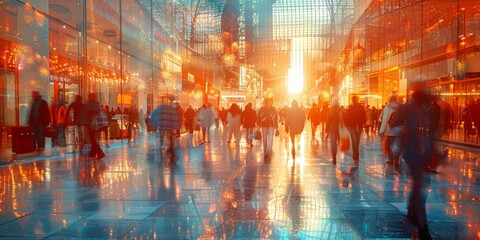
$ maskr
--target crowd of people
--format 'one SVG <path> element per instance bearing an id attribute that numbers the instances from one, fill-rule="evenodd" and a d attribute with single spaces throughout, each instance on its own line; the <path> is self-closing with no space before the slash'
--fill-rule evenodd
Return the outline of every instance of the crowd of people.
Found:
<path id="1" fill-rule="evenodd" d="M 274 137 L 281 134 L 290 138 L 291 155 L 294 160 L 299 150 L 298 137 L 303 133 L 306 122 L 310 122 L 312 144 L 322 140 L 330 145 L 332 164 L 337 164 L 338 147 L 342 131 L 348 133 L 349 137 L 347 149 L 351 149 L 353 163 L 357 166 L 360 164 L 360 143 L 363 135 L 376 133 L 382 136 L 384 152 L 388 155 L 386 163 L 398 167 L 401 154 L 412 175 L 412 191 L 408 207 L 407 220 L 418 226 L 420 239 L 429 239 L 425 210 L 425 197 L 422 192 L 422 173 L 437 153 L 433 143 L 433 138 L 439 128 L 441 115 L 445 115 L 445 110 L 440 108 L 435 97 L 430 96 L 421 91 L 415 91 L 407 103 L 401 104 L 397 95 L 393 92 L 386 104 L 379 109 L 361 104 L 358 96 L 353 96 L 348 107 L 341 106 L 337 98 L 332 98 L 331 102 L 322 104 L 321 108 L 315 103 L 311 108 L 305 109 L 294 99 L 290 105 L 278 109 L 274 107 L 272 98 L 265 98 L 261 107 L 257 111 L 250 102 L 243 109 L 234 102 L 228 109 L 213 107 L 206 103 L 196 110 L 189 105 L 185 111 L 178 102 L 168 101 L 147 112 L 145 122 L 149 131 L 159 131 L 160 147 L 170 154 L 172 164 L 176 162 L 175 143 L 182 131 L 191 134 L 198 130 L 203 143 L 210 143 L 212 139 L 211 128 L 223 129 L 223 139 L 228 145 L 234 142 L 238 147 L 242 139 L 242 126 L 244 130 L 247 146 L 252 149 L 254 139 L 261 140 L 264 160 L 267 164 L 272 158 Z M 99 121 L 96 117 L 102 110 L 110 121 L 116 114 L 127 115 L 129 128 L 142 127 L 139 119 L 143 118 L 143 113 L 134 106 L 122 110 L 118 107 L 114 110 L 105 105 L 100 106 L 94 93 L 89 94 L 85 103 L 80 95 L 68 106 L 62 101 L 54 104 L 49 108 L 47 103 L 36 90 L 32 94 L 33 102 L 29 118 L 37 150 L 41 151 L 45 146 L 45 133 L 48 125 L 55 128 L 55 135 L 52 139 L 52 143 L 59 146 L 65 146 L 65 127 L 71 125 L 75 126 L 79 142 L 91 144 L 89 157 L 99 159 L 105 158 L 105 154 L 97 142 L 97 133 L 104 132 L 107 140 L 109 124 L 97 129 L 91 127 L 92 121 Z M 170 147 L 164 147 L 166 139 Z M 317 128 L 320 136 L 317 140 Z M 70 121 L 70 112 L 73 117 Z"/>

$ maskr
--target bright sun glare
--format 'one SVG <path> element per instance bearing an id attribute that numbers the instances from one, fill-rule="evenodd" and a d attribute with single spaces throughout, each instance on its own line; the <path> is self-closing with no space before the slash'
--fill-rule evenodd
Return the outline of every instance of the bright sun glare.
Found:
<path id="1" fill-rule="evenodd" d="M 301 41 L 300 39 L 292 39 L 292 44 L 291 61 L 292 65 L 288 71 L 288 93 L 299 93 L 303 91 L 304 83 L 304 78 L 303 69 L 304 65 L 303 58 L 303 51 Z"/>

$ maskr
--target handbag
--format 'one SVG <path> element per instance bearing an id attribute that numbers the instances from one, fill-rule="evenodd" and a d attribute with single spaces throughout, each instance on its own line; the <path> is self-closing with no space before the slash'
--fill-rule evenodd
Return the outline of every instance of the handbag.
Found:
<path id="1" fill-rule="evenodd" d="M 98 131 L 105 127 L 108 127 L 110 122 L 110 120 L 106 113 L 102 110 L 101 110 L 95 115 L 94 115 L 90 124 L 90 129 L 95 130 L 93 131 Z"/>
<path id="2" fill-rule="evenodd" d="M 348 130 L 345 126 L 341 126 L 340 131 L 340 151 L 345 152 L 343 151 L 348 151 L 350 148 L 350 138 Z"/>
<path id="3" fill-rule="evenodd" d="M 260 131 L 261 130 L 256 130 L 254 135 L 254 139 L 259 140 L 263 139 L 262 138 L 262 135 Z"/>

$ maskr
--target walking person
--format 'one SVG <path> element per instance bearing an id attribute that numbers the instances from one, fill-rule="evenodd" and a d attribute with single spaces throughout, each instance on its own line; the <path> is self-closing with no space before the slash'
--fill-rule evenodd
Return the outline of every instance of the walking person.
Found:
<path id="1" fill-rule="evenodd" d="M 313 103 L 312 105 L 312 109 L 310 111 L 308 115 L 308 119 L 309 119 L 311 125 L 312 143 L 318 141 L 315 137 L 316 132 L 317 128 L 321 121 L 321 113 L 318 107 L 317 108 L 317 104 Z"/>
<path id="2" fill-rule="evenodd" d="M 65 130 L 67 126 L 68 128 L 68 120 L 69 116 L 68 115 L 68 109 L 65 104 L 65 100 L 61 100 L 59 104 L 59 106 L 57 114 L 57 127 L 58 131 L 57 138 L 57 146 L 62 147 L 66 147 L 66 141 Z"/>
<path id="3" fill-rule="evenodd" d="M 192 134 L 194 130 L 195 121 L 195 112 L 192 107 L 190 104 L 184 114 L 185 116 L 185 126 L 187 130 L 190 134 Z"/>
<path id="4" fill-rule="evenodd" d="M 423 177 L 423 172 L 431 156 L 433 148 L 431 134 L 430 130 L 432 117 L 428 114 L 429 102 L 428 97 L 423 91 L 416 91 L 412 93 L 412 97 L 410 101 L 399 108 L 397 114 L 401 121 L 405 122 L 404 137 L 404 149 L 403 158 L 408 166 L 412 181 L 411 191 L 408 205 L 407 220 L 417 226 L 419 230 L 418 235 L 420 239 L 431 239 L 427 224 L 425 204 L 427 196 L 425 195 Z"/>
<path id="5" fill-rule="evenodd" d="M 359 147 L 361 135 L 363 130 L 363 126 L 365 125 L 366 121 L 366 114 L 364 109 L 359 102 L 359 97 L 355 95 L 352 98 L 352 104 L 348 108 L 345 115 L 344 121 L 349 130 L 351 139 L 353 155 L 353 159 L 356 165 L 360 164 L 359 163 Z"/>
<path id="6" fill-rule="evenodd" d="M 253 133 L 254 129 L 256 126 L 257 118 L 255 110 L 252 107 L 252 103 L 248 103 L 245 108 L 241 116 L 241 120 L 243 127 L 246 131 L 246 135 L 247 143 L 250 147 L 253 147 L 253 140 L 248 137 Z"/>
<path id="7" fill-rule="evenodd" d="M 227 145 L 228 144 L 230 144 L 233 135 L 235 135 L 235 139 L 236 145 L 240 145 L 241 135 L 241 130 L 240 132 L 241 124 L 241 118 L 242 112 L 239 106 L 235 103 L 233 103 L 229 109 L 227 113 L 228 131 Z"/>
<path id="8" fill-rule="evenodd" d="M 151 117 L 152 123 L 159 131 L 160 140 L 160 144 L 161 148 L 165 148 L 164 141 L 166 136 L 168 138 L 170 145 L 166 152 L 170 154 L 171 163 L 176 163 L 175 143 L 175 136 L 180 127 L 179 116 L 177 110 L 173 107 L 171 103 L 164 102 L 160 105 L 151 113 Z"/>
<path id="9" fill-rule="evenodd" d="M 259 109 L 258 114 L 258 126 L 262 128 L 263 152 L 264 150 L 264 161 L 268 161 L 271 160 L 272 151 L 273 145 L 273 139 L 276 129 L 278 129 L 278 115 L 276 110 L 273 106 L 273 98 L 264 98 L 264 105 Z"/>
<path id="10" fill-rule="evenodd" d="M 291 146 L 292 144 L 291 152 L 293 159 L 295 159 L 297 146 L 296 145 L 296 139 L 303 131 L 303 130 L 305 123 L 306 118 L 305 115 L 305 111 L 298 106 L 298 104 L 297 100 L 293 100 L 291 104 L 291 108 L 289 110 L 286 115 L 285 122 L 285 130 L 290 136 Z"/>
<path id="11" fill-rule="evenodd" d="M 329 111 L 329 104 L 326 102 L 324 102 L 322 107 L 320 120 L 321 132 L 321 138 L 322 142 L 324 139 L 326 142 L 327 138 L 326 127 L 326 121 Z"/>
<path id="12" fill-rule="evenodd" d="M 329 112 L 327 116 L 326 125 L 326 131 L 329 137 L 330 143 L 330 147 L 332 158 L 332 164 L 336 165 L 337 159 L 337 148 L 340 137 L 340 125 L 343 124 L 342 115 L 342 113 L 338 99 L 334 98 L 332 101 L 331 107 Z"/>
<path id="13" fill-rule="evenodd" d="M 45 147 L 45 128 L 49 125 L 50 121 L 50 113 L 49 109 L 48 104 L 42 97 L 38 91 L 32 91 L 32 103 L 28 122 L 32 130 L 34 141 L 36 148 L 37 152 L 43 151 Z"/>
<path id="14" fill-rule="evenodd" d="M 75 125 L 74 131 L 77 136 L 76 137 L 76 141 L 79 145 L 80 149 L 82 148 L 84 144 L 88 143 L 87 136 L 88 117 L 86 111 L 83 101 L 83 99 L 80 95 L 76 95 L 75 98 L 74 102 L 71 103 L 68 108 L 69 112 L 73 110 L 73 121 L 74 127 Z"/>
<path id="15" fill-rule="evenodd" d="M 105 155 L 103 151 L 99 145 L 96 138 L 97 132 L 96 130 L 89 128 L 88 130 L 88 134 L 91 146 L 91 149 L 89 155 L 90 158 L 95 158 L 98 160 L 104 159 Z M 93 119 L 99 112 L 104 110 L 100 107 L 100 104 L 98 103 L 96 95 L 93 93 L 89 93 L 88 96 L 88 100 L 85 106 L 88 118 L 88 122 L 91 123 Z"/>
<path id="16" fill-rule="evenodd" d="M 398 162 L 399 155 L 398 151 L 392 151 L 393 145 L 397 136 L 401 133 L 395 129 L 393 125 L 393 121 L 400 105 L 397 101 L 397 94 L 392 94 L 389 99 L 389 103 L 385 107 L 380 116 L 381 120 L 381 124 L 379 132 L 386 140 L 386 144 L 385 146 L 388 153 L 388 159 L 387 164 L 392 164 L 397 167 L 399 163 Z"/>
<path id="17" fill-rule="evenodd" d="M 210 104 L 204 104 L 201 109 L 197 116 L 199 123 L 200 126 L 202 130 L 203 142 L 210 142 L 211 140 L 210 132 L 210 128 L 214 122 L 214 114 L 211 108 L 210 109 Z"/>

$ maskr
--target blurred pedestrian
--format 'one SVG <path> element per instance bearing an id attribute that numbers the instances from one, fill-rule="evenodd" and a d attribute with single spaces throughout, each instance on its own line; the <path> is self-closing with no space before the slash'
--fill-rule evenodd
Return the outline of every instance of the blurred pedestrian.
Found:
<path id="1" fill-rule="evenodd" d="M 91 149 L 89 155 L 90 158 L 95 158 L 98 160 L 104 159 L 105 155 L 105 154 L 99 145 L 97 141 L 96 136 L 97 130 L 96 130 L 94 129 L 89 128 L 88 133 L 91 146 Z M 85 106 L 88 118 L 88 122 L 90 123 L 92 122 L 94 117 L 101 111 L 103 111 L 103 108 L 102 110 L 99 103 L 98 103 L 96 95 L 93 93 L 89 93 L 88 96 L 88 100 Z M 101 131 L 103 129 L 99 129 L 98 131 Z"/>
<path id="2" fill-rule="evenodd" d="M 161 148 L 165 148 L 164 142 L 165 136 L 169 139 L 170 145 L 166 152 L 170 154 L 171 160 L 172 163 L 176 163 L 175 142 L 175 136 L 176 132 L 180 127 L 179 122 L 179 118 L 177 110 L 173 107 L 171 103 L 168 103 L 168 101 L 164 101 L 161 106 L 160 104 L 156 109 L 152 111 L 151 116 L 151 120 L 153 125 L 159 130 L 160 139 L 160 144 Z"/>
<path id="3" fill-rule="evenodd" d="M 310 122 L 311 126 L 312 142 L 313 142 L 317 141 L 315 137 L 316 132 L 317 128 L 321 121 L 321 113 L 316 103 L 314 103 L 312 104 L 312 108 L 310 111 L 308 115 L 308 118 Z"/>
<path id="4" fill-rule="evenodd" d="M 177 133 L 176 131 L 176 136 L 179 137 L 181 133 L 181 129 L 184 123 L 184 111 L 178 102 L 176 102 L 175 105 L 175 110 L 176 110 L 178 115 L 179 127 Z"/>
<path id="5" fill-rule="evenodd" d="M 387 164 L 392 164 L 398 167 L 399 163 L 399 151 L 393 150 L 394 144 L 396 137 L 403 133 L 397 129 L 393 124 L 394 122 L 395 116 L 401 104 L 397 102 L 398 99 L 396 94 L 392 93 L 389 98 L 389 101 L 383 110 L 379 117 L 381 120 L 381 124 L 379 132 L 385 139 L 382 141 L 386 141 L 385 150 L 388 154 L 388 159 Z"/>
<path id="6" fill-rule="evenodd" d="M 254 129 L 256 126 L 257 119 L 256 112 L 252 107 L 252 103 L 249 102 L 246 106 L 245 109 L 242 114 L 241 119 L 243 120 L 241 120 L 243 127 L 246 131 L 246 135 L 247 143 L 250 147 L 253 147 L 253 139 L 249 138 L 250 135 L 253 134 Z"/>
<path id="7" fill-rule="evenodd" d="M 202 130 L 203 142 L 210 142 L 211 140 L 210 132 L 210 128 L 214 122 L 214 114 L 211 108 L 209 103 L 202 105 L 202 107 L 199 112 L 197 116 L 199 124 Z"/>
<path id="8" fill-rule="evenodd" d="M 366 114 L 364 109 L 359 102 L 359 97 L 355 95 L 352 98 L 352 104 L 348 108 L 345 115 L 344 121 L 349 130 L 351 139 L 352 151 L 353 159 L 356 165 L 360 164 L 359 163 L 359 147 L 361 136 L 363 129 L 364 124 L 365 126 L 366 120 Z"/>
<path id="9" fill-rule="evenodd" d="M 427 197 L 424 193 L 423 171 L 427 165 L 432 153 L 433 148 L 431 134 L 432 115 L 428 114 L 430 103 L 426 94 L 422 91 L 416 91 L 412 93 L 410 101 L 399 108 L 397 114 L 401 121 L 405 121 L 404 138 L 404 145 L 403 158 L 408 166 L 412 181 L 411 191 L 408 205 L 407 220 L 417 226 L 419 230 L 419 239 L 431 239 L 428 229 L 426 215 L 425 203 Z"/>
<path id="10" fill-rule="evenodd" d="M 84 144 L 88 143 L 87 136 L 88 136 L 87 129 L 88 123 L 89 125 L 87 113 L 85 107 L 82 96 L 78 95 L 75 96 L 75 101 L 70 104 L 68 108 L 70 113 L 71 110 L 73 110 L 73 121 L 74 127 L 75 125 L 74 131 L 76 135 L 76 143 L 79 144 L 79 147 L 82 148 Z"/>
<path id="11" fill-rule="evenodd" d="M 322 130 L 321 135 L 321 140 L 324 140 L 325 138 L 325 142 L 327 140 L 326 129 L 326 122 L 328 114 L 330 109 L 329 108 L 329 104 L 328 102 L 324 102 L 322 108 L 321 112 L 320 125 Z"/>
<path id="12" fill-rule="evenodd" d="M 326 125 L 326 131 L 329 137 L 330 141 L 330 148 L 332 156 L 332 164 L 336 164 L 337 160 L 336 155 L 337 157 L 337 145 L 339 141 L 340 135 L 340 125 L 343 124 L 342 115 L 342 113 L 338 99 L 334 98 L 332 101 L 331 107 L 327 116 Z"/>
<path id="13" fill-rule="evenodd" d="M 185 112 L 185 126 L 189 133 L 192 134 L 194 130 L 195 120 L 195 112 L 192 107 L 190 104 Z"/>
<path id="14" fill-rule="evenodd" d="M 241 135 L 241 130 L 240 132 L 241 124 L 241 118 L 242 112 L 239 106 L 235 103 L 233 103 L 229 109 L 227 114 L 228 130 L 228 136 L 227 141 L 228 145 L 232 140 L 232 136 L 235 135 L 235 139 L 236 145 L 240 145 Z"/>
<path id="15" fill-rule="evenodd" d="M 35 146 L 36 144 L 36 151 L 43 151 L 45 147 L 45 128 L 49 125 L 50 121 L 50 113 L 49 109 L 48 104 L 42 97 L 39 91 L 32 91 L 32 103 L 29 118 L 29 124 L 32 130 Z"/>
<path id="16" fill-rule="evenodd" d="M 66 141 L 65 130 L 68 126 L 68 118 L 69 120 L 68 112 L 68 108 L 67 108 L 64 100 L 60 100 L 58 110 L 56 115 L 57 129 L 57 140 L 56 142 L 58 147 L 66 147 Z"/>
<path id="17" fill-rule="evenodd" d="M 263 106 L 259 109 L 257 118 L 258 122 L 258 126 L 262 128 L 263 152 L 264 150 L 264 161 L 269 161 L 272 154 L 273 143 L 273 139 L 275 132 L 278 128 L 278 115 L 276 110 L 273 106 L 273 98 L 265 98 L 264 101 Z"/>
<path id="18" fill-rule="evenodd" d="M 303 131 L 305 123 L 306 118 L 305 115 L 306 115 L 304 110 L 299 107 L 298 104 L 297 100 L 293 100 L 291 104 L 291 108 L 290 109 L 287 113 L 285 120 L 285 128 L 286 132 L 290 134 L 290 139 L 292 147 L 291 150 L 292 157 L 295 159 L 297 146 L 296 145 L 296 140 L 297 136 L 301 134 Z"/>

